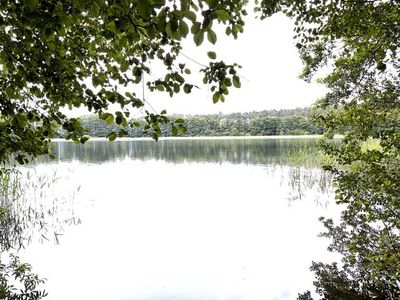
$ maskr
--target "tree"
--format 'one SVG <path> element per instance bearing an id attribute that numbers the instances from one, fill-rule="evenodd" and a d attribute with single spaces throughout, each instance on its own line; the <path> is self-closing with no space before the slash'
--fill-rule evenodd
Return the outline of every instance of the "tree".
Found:
<path id="1" fill-rule="evenodd" d="M 283 11 L 295 20 L 295 39 L 305 66 L 302 75 L 306 80 L 325 73 L 321 80 L 329 89 L 329 93 L 314 105 L 314 117 L 325 129 L 327 139 L 323 144 L 324 151 L 334 158 L 334 163 L 326 168 L 335 174 L 336 190 L 336 201 L 344 207 L 340 224 L 335 226 L 331 220 L 324 220 L 327 230 L 324 235 L 332 239 L 330 250 L 343 254 L 342 266 L 315 263 L 312 267 L 317 276 L 316 285 L 318 293 L 325 299 L 399 299 L 400 293 L 400 112 L 400 1 L 339 0 L 335 1 L 325 0 L 272 1 L 277 5 L 272 10 L 268 1 L 261 1 L 261 9 L 265 18 L 275 11 Z M 333 143 L 329 140 L 336 132 L 345 135 L 340 143 Z M 309 296 L 302 294 L 303 299 Z"/>
<path id="2" fill-rule="evenodd" d="M 49 139 L 54 136 L 59 126 L 68 132 L 67 138 L 82 143 L 88 140 L 78 119 L 68 117 L 59 110 L 63 107 L 86 107 L 108 123 L 127 125 L 131 108 L 143 107 L 145 99 L 141 99 L 133 92 L 121 93 L 121 86 L 129 89 L 145 81 L 144 76 L 150 71 L 149 66 L 150 61 L 161 61 L 164 67 L 164 77 L 146 83 L 149 89 L 167 92 L 171 96 L 180 92 L 190 93 L 193 87 L 183 76 L 191 71 L 180 62 L 181 40 L 192 34 L 195 45 L 200 46 L 205 38 L 212 44 L 216 43 L 217 37 L 213 29 L 216 23 L 221 23 L 226 29 L 226 33 L 235 37 L 243 30 L 244 0 L 217 1 L 209 0 L 168 2 L 164 0 L 141 1 L 137 0 L 68 0 L 64 1 L 32 0 L 13 1 L 6 0 L 0 2 L 0 104 L 0 162 L 5 162 L 12 154 L 19 163 L 29 162 L 29 157 L 49 153 Z M 226 64 L 222 61 L 217 62 L 215 52 L 207 52 L 211 62 L 201 70 L 204 74 L 204 83 L 211 85 L 214 102 L 223 101 L 231 86 L 240 87 L 240 80 L 236 73 L 237 64 Z M 184 130 L 183 123 L 171 123 L 163 110 L 160 114 L 146 112 L 146 124 L 143 129 L 151 132 L 156 140 L 160 133 L 160 124 L 169 123 L 174 136 Z M 109 141 L 126 134 L 125 130 L 108 134 Z M 117 104 L 121 109 L 114 114 L 106 112 L 111 104 Z"/>

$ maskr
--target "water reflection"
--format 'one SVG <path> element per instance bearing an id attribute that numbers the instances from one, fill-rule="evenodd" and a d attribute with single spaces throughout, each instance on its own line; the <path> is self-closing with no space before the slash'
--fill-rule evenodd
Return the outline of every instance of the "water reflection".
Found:
<path id="1" fill-rule="evenodd" d="M 244 139 L 166 139 L 155 142 L 151 140 L 133 140 L 117 141 L 112 143 L 105 141 L 91 141 L 83 146 L 64 141 L 55 143 L 53 149 L 57 161 L 69 162 L 75 160 L 86 163 L 97 164 L 127 159 L 146 161 L 147 160 L 160 160 L 172 163 L 204 163 L 260 165 L 267 166 L 270 172 L 275 172 L 277 168 L 289 167 L 279 171 L 283 184 L 288 186 L 291 192 L 288 197 L 291 201 L 303 198 L 306 192 L 314 188 L 320 193 L 327 193 L 331 188 L 332 177 L 329 173 L 323 172 L 320 168 L 322 164 L 323 157 L 317 146 L 317 140 L 313 138 L 291 139 Z"/>
<path id="2" fill-rule="evenodd" d="M 146 140 L 139 140 L 117 141 L 112 143 L 103 141 L 91 141 L 84 145 L 78 145 L 68 142 L 55 142 L 53 150 L 58 161 L 66 161 L 77 160 L 88 163 L 100 163 L 128 158 L 143 160 L 162 160 L 175 163 L 194 162 L 203 162 L 245 164 L 255 165 L 260 164 L 298 165 L 307 166 L 315 166 L 319 164 L 318 152 L 315 139 L 215 139 L 209 140 L 187 139 L 168 139 L 157 142 Z"/>

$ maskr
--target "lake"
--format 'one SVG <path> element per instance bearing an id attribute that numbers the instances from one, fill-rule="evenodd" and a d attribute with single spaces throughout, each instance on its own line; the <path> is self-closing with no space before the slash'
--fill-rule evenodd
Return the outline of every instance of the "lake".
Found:
<path id="1" fill-rule="evenodd" d="M 338 211 L 334 204 L 330 176 L 320 170 L 320 157 L 314 138 L 290 139 L 244 139 L 168 139 L 157 142 L 146 140 L 127 140 L 110 143 L 105 141 L 92 141 L 83 146 L 67 142 L 58 142 L 54 144 L 55 160 L 42 159 L 22 171 L 30 173 L 28 198 L 44 211 L 53 210 L 46 220 L 49 230 L 36 235 L 21 256 L 34 266 L 34 271 L 47 279 L 46 288 L 49 300 L 173 300 L 190 300 L 295 299 L 298 293 L 312 288 L 313 274 L 308 270 L 312 260 L 332 261 L 331 256 L 326 250 L 327 241 L 316 236 L 324 229 L 317 218 L 321 216 L 336 216 Z M 51 241 L 38 242 L 42 234 Z M 56 232 L 59 243 L 55 243 L 54 232 Z"/>

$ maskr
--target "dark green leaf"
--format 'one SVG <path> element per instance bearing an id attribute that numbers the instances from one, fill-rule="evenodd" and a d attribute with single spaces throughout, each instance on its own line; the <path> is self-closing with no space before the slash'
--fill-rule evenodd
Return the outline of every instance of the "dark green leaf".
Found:
<path id="1" fill-rule="evenodd" d="M 193 86 L 189 84 L 184 84 L 184 91 L 187 95 L 188 94 L 191 92 Z"/>
<path id="2" fill-rule="evenodd" d="M 202 43 L 204 39 L 204 33 L 203 31 L 199 31 L 195 34 L 194 35 L 194 41 L 196 45 L 196 46 L 200 46 Z"/>
<path id="3" fill-rule="evenodd" d="M 231 15 L 226 11 L 224 10 L 216 10 L 215 12 L 219 20 L 224 21 L 224 22 L 232 19 Z"/>
<path id="4" fill-rule="evenodd" d="M 241 86 L 240 78 L 238 76 L 234 75 L 232 79 L 232 80 L 234 87 L 238 88 L 242 87 Z"/>
<path id="5" fill-rule="evenodd" d="M 215 92 L 213 95 L 213 99 L 212 97 L 213 103 L 217 103 L 219 101 L 220 95 L 218 92 Z"/>
<path id="6" fill-rule="evenodd" d="M 106 138 L 110 141 L 114 141 L 117 137 L 117 134 L 114 132 L 110 132 L 112 133 L 108 134 Z"/>
<path id="7" fill-rule="evenodd" d="M 216 53 L 212 51 L 208 51 L 210 52 L 207 52 L 208 57 L 211 59 L 216 59 Z"/>
<path id="8" fill-rule="evenodd" d="M 179 24 L 179 30 L 182 37 L 185 38 L 189 32 L 189 29 L 187 24 L 182 20 L 181 20 Z"/>
<path id="9" fill-rule="evenodd" d="M 137 4 L 137 8 L 141 16 L 142 16 L 147 19 L 150 18 L 152 11 L 152 6 L 150 1 L 146 0 L 147 1 L 142 0 L 138 0 L 136 6 Z"/>
<path id="10" fill-rule="evenodd" d="M 177 127 L 173 125 L 172 124 L 171 131 L 173 136 L 177 136 L 179 132 Z"/>
<path id="11" fill-rule="evenodd" d="M 215 44 L 216 44 L 217 40 L 217 36 L 213 30 L 212 29 L 208 29 L 207 32 L 207 38 L 210 43 Z"/>

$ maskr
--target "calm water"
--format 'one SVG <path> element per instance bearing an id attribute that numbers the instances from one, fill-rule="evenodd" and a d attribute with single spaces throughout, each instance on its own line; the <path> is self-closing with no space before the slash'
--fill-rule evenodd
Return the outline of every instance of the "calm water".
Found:
<path id="1" fill-rule="evenodd" d="M 319 169 L 319 160 L 315 139 L 252 139 L 194 140 L 130 141 L 113 142 L 94 141 L 82 146 L 62 141 L 55 145 L 56 160 L 50 161 L 41 160 L 26 170 L 32 177 L 31 182 L 43 177 L 54 181 L 44 192 L 39 189 L 31 189 L 29 198 L 49 206 L 58 208 L 48 221 L 50 228 L 47 233 L 51 242 L 40 243 L 35 240 L 22 256 L 34 266 L 35 271 L 47 278 L 46 287 L 50 300 L 95 300 L 177 299 L 182 300 L 219 299 L 223 300 L 260 299 L 295 299 L 298 293 L 312 288 L 313 276 L 308 270 L 312 260 L 330 260 L 326 250 L 327 242 L 316 237 L 322 228 L 317 219 L 320 215 L 331 216 L 337 214 L 335 206 L 330 203 L 331 195 L 330 178 Z M 59 245 L 55 245 L 52 238 L 52 229 L 59 233 Z M 80 225 L 62 225 L 65 220 Z"/>

